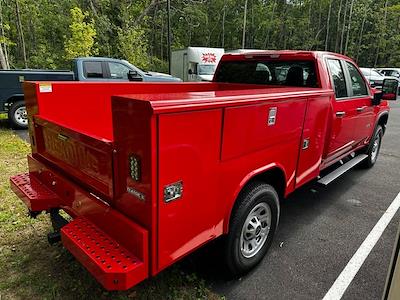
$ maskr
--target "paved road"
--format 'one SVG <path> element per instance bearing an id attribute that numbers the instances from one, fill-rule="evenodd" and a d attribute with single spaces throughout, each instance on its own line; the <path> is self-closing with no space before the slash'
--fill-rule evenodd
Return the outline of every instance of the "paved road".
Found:
<path id="1" fill-rule="evenodd" d="M 222 274 L 218 256 L 213 257 L 213 252 L 205 250 L 192 256 L 183 263 L 190 270 L 195 270 L 211 285 L 213 290 L 229 299 L 322 299 L 351 258 L 393 200 L 400 191 L 400 103 L 392 104 L 388 127 L 377 163 L 372 169 L 367 170 L 356 168 L 343 176 L 326 188 L 319 187 L 311 184 L 299 190 L 282 203 L 282 207 L 280 225 L 272 247 L 264 260 L 254 271 L 239 280 L 228 281 Z M 391 222 L 345 293 L 342 299 L 381 299 L 396 234 L 399 226 L 400 216 L 399 211 Z"/>
<path id="2" fill-rule="evenodd" d="M 256 270 L 240 280 L 227 282 L 222 280 L 214 284 L 214 290 L 230 299 L 321 299 L 329 289 L 348 262 L 392 201 L 400 191 L 399 171 L 400 167 L 400 103 L 395 103 L 392 107 L 388 129 L 384 139 L 379 159 L 375 166 L 370 170 L 354 169 L 326 188 L 307 186 L 294 194 L 282 204 L 282 215 L 279 230 L 275 238 L 275 242 L 267 256 Z M 398 212 L 392 221 L 345 293 L 343 299 L 381 299 L 394 241 L 399 224 L 400 216 Z M 311 189 L 316 188 L 316 192 Z"/>
<path id="3" fill-rule="evenodd" d="M 275 240 L 267 256 L 255 270 L 239 280 L 227 280 L 221 271 L 220 259 L 209 246 L 181 262 L 181 266 L 188 271 L 197 271 L 217 294 L 225 295 L 227 299 L 321 299 L 333 284 L 335 280 L 400 190 L 399 172 L 400 168 L 400 102 L 392 105 L 389 123 L 378 161 L 371 170 L 355 169 L 345 175 L 326 188 L 309 185 L 299 190 L 282 203 L 282 212 L 280 224 Z M 399 223 L 400 215 L 397 213 L 372 251 L 344 295 L 343 299 L 380 299 L 382 295 L 394 240 Z M 18 135 L 25 139 L 27 138 L 26 131 L 15 131 Z M 7 126 L 0 123 L 1 127 Z"/>

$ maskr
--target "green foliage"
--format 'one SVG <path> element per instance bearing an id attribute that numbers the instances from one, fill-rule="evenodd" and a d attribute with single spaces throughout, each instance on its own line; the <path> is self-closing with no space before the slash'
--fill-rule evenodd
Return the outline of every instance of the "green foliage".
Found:
<path id="1" fill-rule="evenodd" d="M 30 57 L 30 65 L 32 66 L 36 66 L 43 69 L 57 69 L 60 65 L 60 58 L 57 54 L 57 53 L 51 51 L 52 49 L 45 43 L 38 45 L 38 47 L 32 51 L 32 53 Z"/>
<path id="2" fill-rule="evenodd" d="M 9 24 L 3 24 L 3 27 L 4 35 L 0 35 L 0 43 L 8 46 L 12 46 L 17 45 L 9 39 L 6 35 L 7 33 L 11 28 Z"/>
<path id="3" fill-rule="evenodd" d="M 70 10 L 72 23 L 69 26 L 70 32 L 70 36 L 65 42 L 65 59 L 71 59 L 83 56 L 89 56 L 97 53 L 97 51 L 94 47 L 94 42 L 96 35 L 96 31 L 94 28 L 94 23 L 93 19 L 88 22 L 85 21 L 89 15 L 86 11 L 85 14 L 79 7 L 75 7 Z"/>
<path id="4" fill-rule="evenodd" d="M 91 0 L 87 1 L 69 0 L 50 1 L 46 0 L 19 0 L 21 21 L 24 34 L 29 68 L 69 68 L 69 58 L 86 55 L 99 55 L 126 59 L 142 68 L 149 68 L 155 71 L 166 71 L 168 55 L 167 42 L 167 17 L 165 1 L 151 0 Z M 400 22 L 399 12 L 400 0 L 289 0 L 248 0 L 245 47 L 252 49 L 286 49 L 325 50 L 343 53 L 351 57 L 364 66 L 400 66 Z M 171 6 L 172 48 L 177 49 L 189 46 L 222 47 L 229 49 L 241 48 L 244 10 L 244 1 L 232 0 L 173 0 Z M 6 44 L 11 67 L 23 67 L 23 59 L 20 39 L 16 24 L 16 13 L 13 1 L 0 0 L 0 39 Z M 327 15 L 331 11 L 329 21 Z"/>
<path id="5" fill-rule="evenodd" d="M 144 30 L 143 30 L 138 27 L 134 27 L 132 28 L 118 29 L 118 49 L 122 57 L 140 68 L 145 69 L 149 66 L 148 45 Z"/>

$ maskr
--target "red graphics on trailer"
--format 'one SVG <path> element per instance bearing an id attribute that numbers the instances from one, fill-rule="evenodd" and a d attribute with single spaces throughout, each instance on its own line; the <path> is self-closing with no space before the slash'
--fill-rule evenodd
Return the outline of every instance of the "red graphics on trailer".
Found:
<path id="1" fill-rule="evenodd" d="M 32 153 L 28 156 L 29 172 L 10 178 L 12 188 L 27 205 L 33 217 L 42 211 L 49 212 L 53 219 L 61 208 L 73 218 L 70 223 L 55 229 L 64 245 L 107 290 L 127 289 L 162 270 L 209 241 L 223 235 L 227 236 L 225 248 L 228 268 L 235 274 L 245 273 L 260 261 L 270 246 L 279 218 L 279 198 L 284 198 L 297 188 L 323 174 L 325 169 L 346 157 L 371 166 L 375 163 L 389 111 L 387 101 L 381 101 L 377 90 L 372 90 L 353 62 L 347 57 L 326 52 L 267 51 L 222 56 L 212 83 L 83 83 L 77 82 L 25 83 L 25 96 L 28 113 Z M 323 177 L 322 184 L 334 179 Z"/>

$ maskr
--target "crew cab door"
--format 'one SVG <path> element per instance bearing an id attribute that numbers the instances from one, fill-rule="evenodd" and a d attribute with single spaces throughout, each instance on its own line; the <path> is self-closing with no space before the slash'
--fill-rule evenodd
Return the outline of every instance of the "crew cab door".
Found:
<path id="1" fill-rule="evenodd" d="M 364 142 L 370 137 L 372 133 L 375 116 L 370 93 L 368 86 L 365 81 L 363 77 L 356 66 L 351 62 L 345 60 L 345 70 L 346 80 L 348 83 L 348 90 L 351 101 L 355 104 L 356 108 L 356 112 L 355 117 L 356 119 L 354 131 L 354 140 L 357 145 Z"/>
<path id="2" fill-rule="evenodd" d="M 359 104 L 357 99 L 352 98 L 349 92 L 346 71 L 346 67 L 344 61 L 336 58 L 327 58 L 327 64 L 331 78 L 332 85 L 335 92 L 335 98 L 332 102 L 332 121 L 330 129 L 330 136 L 327 137 L 329 141 L 327 147 L 328 148 L 326 162 L 333 160 L 337 157 L 349 151 L 354 147 L 355 143 L 354 134 L 355 136 L 355 128 L 357 125 L 357 108 Z"/>

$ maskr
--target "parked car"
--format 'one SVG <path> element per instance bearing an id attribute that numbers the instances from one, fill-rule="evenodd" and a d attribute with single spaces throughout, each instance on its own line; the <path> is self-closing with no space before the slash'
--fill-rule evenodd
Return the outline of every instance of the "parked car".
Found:
<path id="1" fill-rule="evenodd" d="M 378 68 L 375 70 L 377 70 L 381 73 L 386 76 L 390 76 L 400 78 L 400 68 Z"/>
<path id="2" fill-rule="evenodd" d="M 379 89 L 382 89 L 382 84 L 385 78 L 386 79 L 392 79 L 396 80 L 400 83 L 400 78 L 383 74 L 376 69 L 370 68 L 360 68 L 364 76 L 369 82 L 372 87 L 375 87 Z M 397 95 L 400 95 L 400 85 L 398 89 Z"/>
<path id="3" fill-rule="evenodd" d="M 383 91 L 372 90 L 354 62 L 346 56 L 323 52 L 297 51 L 266 51 L 252 53 L 223 55 L 211 83 L 139 83 L 131 84 L 103 82 L 91 83 L 25 83 L 24 87 L 27 103 L 32 152 L 28 157 L 29 172 L 11 177 L 11 187 L 27 206 L 32 217 L 48 211 L 55 230 L 48 237 L 50 242 L 60 241 L 105 288 L 111 290 L 125 290 L 158 273 L 211 240 L 224 236 L 224 259 L 232 275 L 240 276 L 255 267 L 264 257 L 271 245 L 280 218 L 280 201 L 306 183 L 318 178 L 320 184 L 325 186 L 356 165 L 373 166 L 377 160 L 389 113 L 388 100 L 394 99 L 398 82 L 390 78 L 383 81 Z M 60 208 L 73 217 L 69 222 L 60 216 Z"/>
<path id="4" fill-rule="evenodd" d="M 0 113 L 7 112 L 12 126 L 16 128 L 27 128 L 27 118 L 22 87 L 23 81 L 119 81 L 170 81 L 177 82 L 182 80 L 167 74 L 143 71 L 124 60 L 99 57 L 84 57 L 72 60 L 72 71 L 27 70 L 0 70 Z"/>
<path id="5" fill-rule="evenodd" d="M 385 80 L 385 75 L 382 74 L 372 68 L 360 68 L 361 71 L 367 80 L 368 80 L 372 87 L 376 87 L 381 88 L 383 83 L 384 78 Z"/>

